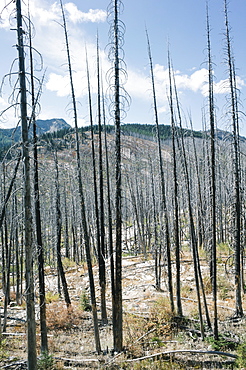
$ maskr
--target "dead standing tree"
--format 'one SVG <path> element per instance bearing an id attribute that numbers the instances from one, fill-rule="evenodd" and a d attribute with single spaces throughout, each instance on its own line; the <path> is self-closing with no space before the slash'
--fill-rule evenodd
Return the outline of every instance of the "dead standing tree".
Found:
<path id="1" fill-rule="evenodd" d="M 20 97 L 21 122 L 22 132 L 22 155 L 24 170 L 23 186 L 24 196 L 24 213 L 25 235 L 24 243 L 25 245 L 26 289 L 26 301 L 27 323 L 27 333 L 28 355 L 28 370 L 36 370 L 37 366 L 36 341 L 35 305 L 34 302 L 34 288 L 33 265 L 33 248 L 32 229 L 31 194 L 30 171 L 30 162 L 29 153 L 28 132 L 27 109 L 26 79 L 25 66 L 25 58 L 23 37 L 24 33 L 22 22 L 21 2 L 20 0 L 16 0 L 17 24 L 18 45 L 17 45 L 19 65 L 19 75 Z"/>
<path id="2" fill-rule="evenodd" d="M 168 287 L 170 302 L 171 311 L 174 312 L 174 306 L 173 287 L 172 278 L 171 255 L 171 248 L 170 237 L 168 216 L 166 196 L 165 183 L 163 164 L 160 136 L 159 125 L 159 121 L 157 107 L 157 103 L 155 85 L 153 69 L 153 65 L 151 52 L 149 39 L 147 31 L 146 32 L 148 48 L 148 52 L 150 67 L 151 78 L 153 98 L 154 109 L 157 138 L 158 151 L 160 176 L 161 188 L 162 206 L 164 215 L 164 223 L 166 242 L 167 269 L 168 271 Z"/>
<path id="3" fill-rule="evenodd" d="M 63 24 L 65 39 L 69 72 L 69 73 L 72 101 L 74 117 L 75 130 L 76 152 L 77 176 L 79 194 L 80 204 L 80 208 L 84 238 L 85 247 L 88 270 L 90 289 L 91 303 L 92 307 L 94 330 L 95 344 L 97 352 L 100 353 L 101 351 L 101 347 L 99 333 L 97 312 L 95 290 L 94 278 L 93 273 L 91 256 L 90 247 L 90 239 L 87 222 L 85 201 L 83 188 L 81 167 L 80 152 L 79 138 L 77 118 L 77 110 L 73 79 L 72 69 L 68 36 L 67 31 L 66 20 L 64 11 L 62 1 L 60 0 L 60 4 L 62 13 Z"/>
<path id="4" fill-rule="evenodd" d="M 181 277 L 180 254 L 180 240 L 179 219 L 179 215 L 178 192 L 178 178 L 177 165 L 176 142 L 177 129 L 176 131 L 175 120 L 173 103 L 172 94 L 172 80 L 171 69 L 170 54 L 168 51 L 169 82 L 170 82 L 169 90 L 170 88 L 169 94 L 170 93 L 169 99 L 171 120 L 172 134 L 172 143 L 173 165 L 173 170 L 174 192 L 174 235 L 175 251 L 176 273 L 176 293 L 177 311 L 179 316 L 183 316 L 182 310 L 181 293 Z"/>
<path id="5" fill-rule="evenodd" d="M 113 317 L 113 326 L 114 350 L 118 352 L 122 351 L 123 345 L 123 327 L 122 304 L 122 182 L 121 159 L 121 122 L 123 118 L 123 113 L 125 113 L 126 105 L 129 101 L 129 97 L 123 87 L 126 80 L 126 66 L 123 60 L 124 54 L 123 50 L 125 26 L 119 18 L 123 5 L 122 0 L 114 0 L 110 2 L 108 9 L 108 18 L 110 25 L 110 29 L 109 34 L 110 38 L 109 47 L 109 58 L 113 65 L 108 74 L 109 84 L 109 93 L 111 100 L 110 111 L 115 127 L 115 187 L 116 191 L 115 196 L 115 221 L 116 227 L 115 258 L 114 285 L 114 291 L 112 295 Z"/>
<path id="6" fill-rule="evenodd" d="M 99 276 L 101 291 L 101 310 L 102 320 L 103 324 L 107 324 L 106 298 L 106 277 L 105 254 L 105 227 L 104 222 L 105 224 L 104 213 L 104 188 L 103 165 L 102 140 L 102 127 L 101 104 L 101 95 L 100 72 L 99 42 L 97 35 L 97 84 L 98 90 L 97 94 L 98 98 L 98 128 L 99 150 L 99 183 L 100 217 L 100 241 L 99 266 Z"/>
<path id="7" fill-rule="evenodd" d="M 47 326 L 46 323 L 46 310 L 45 287 L 44 264 L 44 253 L 41 223 L 40 197 L 39 186 L 39 176 L 38 155 L 38 151 L 37 147 L 38 141 L 37 136 L 36 113 L 36 107 L 39 93 L 35 99 L 34 67 L 33 59 L 32 36 L 32 28 L 30 14 L 29 15 L 29 46 L 30 68 L 31 97 L 32 101 L 32 112 L 31 117 L 33 128 L 33 151 L 34 167 L 33 171 L 34 181 L 34 203 L 35 217 L 36 237 L 38 256 L 38 265 L 39 287 L 39 299 L 40 321 L 41 343 L 41 351 L 46 354 L 48 351 Z M 42 83 L 40 83 L 40 90 L 41 92 Z"/>
<path id="8" fill-rule="evenodd" d="M 214 314 L 214 336 L 215 340 L 218 340 L 218 328 L 217 305 L 217 260 L 216 237 L 216 187 L 215 164 L 216 166 L 215 157 L 215 108 L 214 104 L 213 81 L 213 72 L 211 52 L 210 33 L 210 28 L 208 10 L 207 6 L 207 37 L 208 59 L 209 85 L 209 106 L 210 128 L 210 166 L 211 170 L 210 189 L 210 199 L 212 231 L 211 253 L 212 269 L 212 286 L 213 292 Z"/>
<path id="9" fill-rule="evenodd" d="M 233 239 L 235 258 L 235 297 L 236 299 L 235 316 L 239 317 L 243 316 L 242 300 L 241 267 L 242 263 L 241 256 L 241 248 L 242 250 L 241 241 L 241 208 L 240 185 L 240 162 L 239 139 L 239 126 L 238 97 L 235 70 L 235 63 L 233 55 L 230 32 L 230 29 L 228 17 L 228 1 L 224 0 L 225 29 L 226 45 L 226 56 L 228 67 L 230 95 L 230 110 L 232 129 L 232 134 L 233 138 L 232 142 L 233 150 L 233 174 L 234 190 L 233 213 Z"/>

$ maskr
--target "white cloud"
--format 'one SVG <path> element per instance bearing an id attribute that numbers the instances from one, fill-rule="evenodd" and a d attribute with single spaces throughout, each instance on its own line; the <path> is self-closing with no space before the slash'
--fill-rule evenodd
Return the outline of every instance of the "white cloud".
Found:
<path id="1" fill-rule="evenodd" d="M 75 4 L 70 2 L 70 3 L 65 4 L 65 6 L 64 6 L 68 13 L 69 17 L 69 18 L 73 23 L 84 22 L 94 22 L 92 23 L 104 22 L 106 21 L 107 15 L 106 11 L 99 9 L 91 9 L 86 13 L 79 10 Z"/>
<path id="2" fill-rule="evenodd" d="M 8 3 L 7 1 L 4 1 L 2 0 L 0 6 L 0 28 L 9 29 L 10 27 L 10 22 L 11 16 L 15 10 L 15 6 L 13 2 L 9 4 Z M 9 5 L 7 6 L 6 6 L 7 4 Z"/>
<path id="3" fill-rule="evenodd" d="M 70 91 L 69 81 L 69 77 L 68 76 L 64 76 L 53 73 L 52 72 L 49 76 L 48 81 L 46 84 L 46 88 L 49 90 L 57 93 L 57 96 L 63 97 L 69 95 Z"/>
<path id="4" fill-rule="evenodd" d="M 61 17 L 61 11 L 60 6 L 56 2 L 46 7 L 44 5 L 46 4 L 35 0 L 32 4 L 30 8 L 31 17 L 35 19 L 35 23 L 34 24 L 38 23 L 39 26 L 45 26 L 50 24 L 50 22 L 55 21 L 60 21 Z"/>
<path id="5" fill-rule="evenodd" d="M 227 80 L 222 80 L 217 83 L 214 83 L 214 93 L 217 94 L 222 94 L 229 93 L 230 91 L 230 86 L 228 78 Z M 240 90 L 245 84 L 244 80 L 243 80 L 238 76 L 236 76 L 236 84 L 238 89 Z"/>
<path id="6" fill-rule="evenodd" d="M 125 86 L 125 87 L 127 91 L 130 95 L 132 97 L 139 97 L 143 99 L 150 98 L 151 88 L 150 80 L 144 75 L 141 72 L 130 70 L 127 72 L 128 76 L 127 82 Z"/>
<path id="7" fill-rule="evenodd" d="M 176 86 L 179 91 L 190 90 L 194 92 L 200 92 L 204 96 L 208 96 L 209 89 L 208 80 L 208 71 L 206 68 L 202 68 L 197 70 L 190 75 L 186 74 L 182 74 L 179 70 L 174 71 L 175 80 Z M 168 69 L 165 69 L 163 65 L 156 64 L 154 68 L 154 73 L 156 81 L 159 84 L 165 89 L 169 84 L 169 80 Z M 214 94 L 225 94 L 230 91 L 229 82 L 227 79 L 214 82 Z M 237 88 L 240 89 L 245 86 L 245 82 L 238 75 L 236 78 Z"/>
<path id="8" fill-rule="evenodd" d="M 205 68 L 201 68 L 203 69 L 197 70 L 190 75 L 190 76 L 186 74 L 182 74 L 179 70 L 174 71 L 175 81 L 178 90 L 191 90 L 195 92 L 199 91 L 200 90 L 201 91 L 203 87 L 207 82 L 208 78 L 207 76 L 208 72 Z M 169 73 L 168 69 L 165 69 L 164 66 L 157 64 L 154 68 L 154 74 L 156 79 L 158 83 L 162 84 L 164 86 L 168 86 L 169 84 Z"/>

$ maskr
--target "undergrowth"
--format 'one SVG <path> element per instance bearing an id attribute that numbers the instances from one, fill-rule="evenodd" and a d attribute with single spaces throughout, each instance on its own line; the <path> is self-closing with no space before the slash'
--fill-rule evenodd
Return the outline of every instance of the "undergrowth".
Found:
<path id="1" fill-rule="evenodd" d="M 237 353 L 238 357 L 236 361 L 236 364 L 238 368 L 242 369 L 246 369 L 246 343 L 244 342 L 238 346 Z"/>
<path id="2" fill-rule="evenodd" d="M 43 352 L 40 356 L 37 361 L 37 369 L 40 370 L 64 370 L 64 367 L 62 363 L 61 362 L 57 362 L 54 360 L 53 355 L 48 353 L 49 352 Z"/>
<path id="3" fill-rule="evenodd" d="M 47 320 L 47 326 L 49 330 L 67 330 L 82 324 L 81 323 L 83 318 L 83 311 L 74 305 L 69 307 L 66 306 L 64 302 L 59 301 L 57 302 L 53 302 L 48 305 L 47 306 L 46 318 Z"/>
<path id="4" fill-rule="evenodd" d="M 238 343 L 234 342 L 229 335 L 220 334 L 219 333 L 217 341 L 213 336 L 206 337 L 205 339 L 211 346 L 213 350 L 217 351 L 221 351 L 234 350 L 238 347 Z"/>
<path id="5" fill-rule="evenodd" d="M 140 357 L 144 355 L 145 351 L 159 347 L 163 347 L 165 341 L 171 340 L 176 333 L 177 324 L 175 321 L 175 313 L 171 312 L 169 300 L 165 297 L 161 297 L 156 301 L 151 309 L 148 317 L 143 317 L 132 314 L 127 314 L 124 321 L 125 323 L 125 340 L 127 351 L 127 357 L 130 358 Z"/>

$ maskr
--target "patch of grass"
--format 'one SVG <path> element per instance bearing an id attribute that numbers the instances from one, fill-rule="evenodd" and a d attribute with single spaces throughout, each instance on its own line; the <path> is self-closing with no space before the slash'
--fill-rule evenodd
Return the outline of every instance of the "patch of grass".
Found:
<path id="1" fill-rule="evenodd" d="M 41 354 L 37 361 L 37 369 L 40 370 L 64 370 L 64 366 L 62 362 L 56 362 L 53 357 L 53 355 L 48 353 L 49 352 L 43 352 L 45 353 L 41 353 Z"/>
<path id="2" fill-rule="evenodd" d="M 231 281 L 224 275 L 219 274 L 217 278 L 217 283 L 218 295 L 221 300 L 223 300 L 229 297 L 230 294 L 229 294 L 232 290 L 232 288 Z"/>
<path id="3" fill-rule="evenodd" d="M 58 302 L 60 298 L 59 294 L 58 293 L 54 293 L 50 291 L 47 291 L 45 296 L 46 300 L 47 305 L 48 304 L 54 302 Z"/>
<path id="4" fill-rule="evenodd" d="M 213 336 L 206 337 L 205 339 L 211 346 L 214 350 L 218 351 L 235 350 L 235 348 L 239 345 L 233 341 L 232 341 L 230 337 L 226 335 L 219 334 L 218 339 L 219 340 L 215 340 Z M 245 349 L 246 351 L 246 346 Z"/>
<path id="5" fill-rule="evenodd" d="M 46 352 L 43 352 L 38 359 L 37 364 L 37 366 L 38 370 L 53 370 L 54 368 L 54 360 L 52 355 Z"/>
<path id="6" fill-rule="evenodd" d="M 207 275 L 203 277 L 203 282 L 206 295 L 207 294 L 211 294 L 212 292 L 212 283 L 211 279 L 209 275 Z"/>
<path id="7" fill-rule="evenodd" d="M 65 270 L 72 269 L 70 268 L 75 268 L 77 266 L 76 262 L 66 257 L 62 259 L 62 263 Z"/>
<path id="8" fill-rule="evenodd" d="M 229 247 L 228 243 L 219 243 L 217 246 L 218 255 L 219 254 L 223 254 L 230 255 L 232 253 L 232 249 Z"/>
<path id="9" fill-rule="evenodd" d="M 8 356 L 7 345 L 7 339 L 2 339 L 2 338 L 1 336 L 0 347 L 0 360 L 6 358 Z"/>
<path id="10" fill-rule="evenodd" d="M 163 342 L 159 337 L 153 337 L 151 340 L 152 343 L 154 344 L 158 347 L 162 347 L 164 343 Z"/>
<path id="11" fill-rule="evenodd" d="M 188 298 L 190 297 L 192 292 L 193 292 L 193 290 L 190 286 L 189 284 L 181 284 L 181 293 L 182 297 Z"/>
<path id="12" fill-rule="evenodd" d="M 68 330 L 76 326 L 80 325 L 83 318 L 83 312 L 75 306 L 71 306 L 67 308 L 67 307 L 64 302 L 54 302 L 47 305 L 47 310 L 46 314 L 47 324 L 48 329 L 53 330 Z"/>
<path id="13" fill-rule="evenodd" d="M 125 341 L 125 345 L 127 349 L 127 356 L 132 358 L 133 357 L 140 357 L 144 355 L 144 347 L 141 341 L 138 341 L 138 339 L 148 332 L 148 328 L 146 326 L 146 319 L 132 314 L 127 314 L 125 315 L 124 326 L 124 331 L 125 335 L 124 339 Z"/>
<path id="14" fill-rule="evenodd" d="M 169 298 L 165 297 L 160 297 L 160 298 L 156 300 L 155 304 L 153 306 L 150 310 L 150 314 L 148 322 L 148 330 L 155 328 L 156 330 L 155 332 L 158 337 L 162 337 L 163 336 L 167 339 L 171 339 L 174 333 L 174 321 L 175 313 L 171 311 Z"/>
<path id="15" fill-rule="evenodd" d="M 246 341 L 238 346 L 237 353 L 238 357 L 236 361 L 236 366 L 241 369 L 245 369 L 246 367 Z"/>

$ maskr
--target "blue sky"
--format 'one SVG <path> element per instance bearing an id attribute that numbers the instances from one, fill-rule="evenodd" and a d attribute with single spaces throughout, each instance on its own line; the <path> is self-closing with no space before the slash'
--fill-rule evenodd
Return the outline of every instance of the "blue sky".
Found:
<path id="1" fill-rule="evenodd" d="M 159 117 L 160 123 L 169 124 L 170 120 L 167 99 L 168 80 L 167 65 L 167 48 L 169 43 L 184 120 L 191 115 L 195 130 L 202 130 L 202 111 L 206 111 L 207 96 L 206 43 L 206 0 L 125 0 L 121 18 L 126 27 L 124 51 L 128 75 L 128 80 L 125 87 L 131 98 L 131 105 L 124 122 L 153 123 L 152 97 L 145 30 L 147 26 L 151 45 L 156 83 Z M 40 79 L 46 69 L 41 100 L 39 118 L 43 119 L 54 118 L 63 118 L 73 126 L 73 121 L 70 109 L 70 89 L 68 80 L 63 30 L 60 25 L 61 17 L 59 3 L 52 0 L 32 0 L 30 6 L 31 15 L 35 28 L 34 47 L 42 54 L 44 69 L 35 73 Z M 88 50 L 90 72 L 92 85 L 94 118 L 96 123 L 96 35 L 98 30 L 102 68 L 105 73 L 111 67 L 107 57 L 107 48 L 109 26 L 106 15 L 109 0 L 98 0 L 68 1 L 64 0 L 74 73 L 75 89 L 78 102 L 79 125 L 89 125 L 87 94 L 87 84 L 85 72 L 85 43 Z M 225 62 L 225 49 L 223 0 L 209 0 L 209 7 L 211 30 L 211 41 L 215 79 L 215 96 L 217 108 L 217 125 L 223 129 L 228 129 L 230 123 L 226 117 L 227 75 L 227 66 Z M 246 50 L 245 46 L 246 30 L 246 0 L 229 0 L 229 19 L 231 27 L 232 45 L 236 63 L 238 87 L 241 93 L 242 111 L 246 103 Z M 11 15 L 15 4 L 11 3 L 1 14 L 0 31 L 0 50 L 1 56 L 0 79 L 9 73 L 10 67 L 17 54 L 15 46 L 16 42 L 15 19 Z M 0 127 L 14 127 L 18 121 L 18 113 L 11 109 L 0 120 Z M 0 98 L 0 111 L 7 109 L 10 92 L 9 81 L 5 79 Z M 246 136 L 245 118 L 242 114 L 241 133 Z M 0 0 L 0 12 L 9 1 L 10 0 Z M 23 13 L 26 14 L 26 6 L 23 1 Z M 17 71 L 17 63 L 12 70 Z"/>

